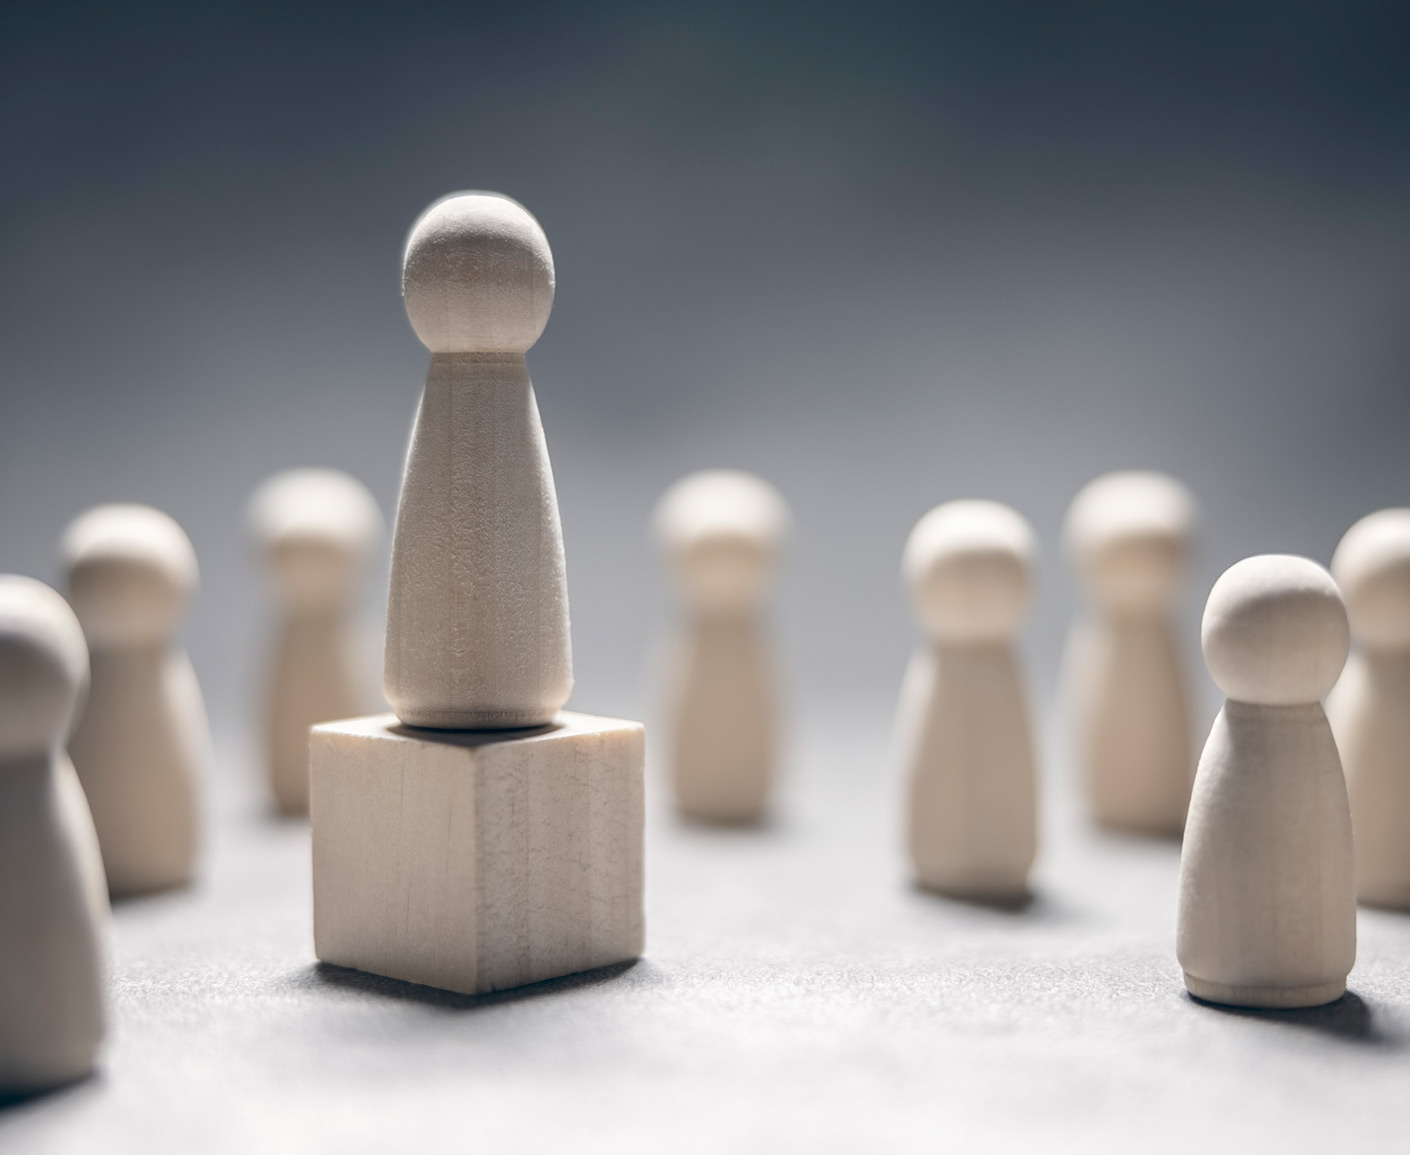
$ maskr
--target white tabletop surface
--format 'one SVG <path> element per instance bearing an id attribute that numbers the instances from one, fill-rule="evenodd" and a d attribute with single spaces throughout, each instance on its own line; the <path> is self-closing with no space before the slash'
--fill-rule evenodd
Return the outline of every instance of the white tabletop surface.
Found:
<path id="1" fill-rule="evenodd" d="M 1410 1150 L 1410 918 L 1363 910 L 1352 995 L 1323 1011 L 1268 1013 L 1220 1011 L 1187 998 L 1172 950 L 1178 847 L 1099 835 L 1087 827 L 1058 774 L 1048 774 L 1045 841 L 1032 905 L 1014 912 L 957 904 L 910 889 L 898 851 L 898 792 L 888 753 L 886 717 L 821 717 L 800 728 L 777 822 L 759 831 L 685 829 L 668 814 L 655 772 L 648 839 L 648 948 L 638 964 L 475 1000 L 320 966 L 312 958 L 307 828 L 263 813 L 246 758 L 225 742 L 203 881 L 192 891 L 119 905 L 114 915 L 113 1030 L 100 1075 L 76 1087 L 0 1109 L 0 1150 L 52 1152 L 715 1151 L 983 1151 Z"/>

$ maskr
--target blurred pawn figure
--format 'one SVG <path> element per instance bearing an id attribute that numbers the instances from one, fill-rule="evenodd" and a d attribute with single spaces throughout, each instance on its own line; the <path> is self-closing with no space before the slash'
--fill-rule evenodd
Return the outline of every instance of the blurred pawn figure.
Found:
<path id="1" fill-rule="evenodd" d="M 63 540 L 69 598 L 87 637 L 92 673 L 90 696 L 83 718 L 69 748 L 91 808 L 112 896 L 150 893 L 187 883 L 193 875 L 198 845 L 198 796 L 212 763 L 211 739 L 202 694 L 190 661 L 174 635 L 198 582 L 197 561 L 189 539 L 173 519 L 155 509 L 139 505 L 106 505 L 91 510 L 72 523 Z"/>
<path id="2" fill-rule="evenodd" d="M 775 775 L 777 694 L 774 667 L 762 611 L 778 562 L 790 515 L 780 495 L 762 479 L 740 472 L 712 471 L 693 474 L 676 483 L 661 497 L 654 525 L 682 603 L 683 615 L 675 643 L 668 695 L 669 756 L 678 808 L 688 818 L 721 823 L 751 823 L 762 819 Z"/>
<path id="3" fill-rule="evenodd" d="M 1036 774 L 1027 695 L 1014 641 L 1030 603 L 1034 536 L 1026 521 L 1008 506 L 986 501 L 953 501 L 935 508 L 917 523 L 904 549 L 903 578 L 926 640 L 914 654 L 905 677 L 897 719 L 897 739 L 909 786 L 909 847 L 918 883 L 946 895 L 979 901 L 1012 902 L 1025 898 L 1037 843 Z"/>
<path id="4" fill-rule="evenodd" d="M 1088 598 L 1088 610 L 1072 628 L 1064 672 L 1064 697 L 1072 722 L 1075 751 L 1094 817 L 1108 828 L 1177 838 L 1183 829 L 1195 772 L 1185 671 L 1175 639 L 1171 613 L 1184 577 L 1194 502 L 1182 484 L 1159 473 L 1129 472 L 1104 475 L 1081 490 L 1070 507 L 1065 526 L 1066 545 Z"/>
<path id="5" fill-rule="evenodd" d="M 1410 509 L 1390 509 L 1372 513 L 1355 524 L 1343 538 L 1332 560 L 1332 572 L 1345 600 L 1355 650 L 1328 701 L 1327 708 L 1345 771 L 1354 828 L 1358 897 L 1364 904 L 1410 910 Z"/>
<path id="6" fill-rule="evenodd" d="M 31 1093 L 78 1078 L 91 1071 L 104 1031 L 103 947 L 108 919 L 107 895 L 98 845 L 87 803 L 63 744 L 71 730 L 88 677 L 88 653 L 80 625 L 59 594 L 33 579 L 0 575 L 0 1094 Z"/>
<path id="7" fill-rule="evenodd" d="M 353 477 L 335 470 L 303 469 L 280 473 L 260 486 L 250 502 L 251 531 L 272 579 L 281 612 L 273 667 L 268 676 L 265 712 L 267 772 L 279 811 L 287 815 L 307 816 L 309 801 L 308 752 L 310 726 L 374 711 L 375 671 L 368 666 L 370 653 L 359 638 L 353 610 L 368 569 L 386 530 L 381 512 L 369 491 Z"/>

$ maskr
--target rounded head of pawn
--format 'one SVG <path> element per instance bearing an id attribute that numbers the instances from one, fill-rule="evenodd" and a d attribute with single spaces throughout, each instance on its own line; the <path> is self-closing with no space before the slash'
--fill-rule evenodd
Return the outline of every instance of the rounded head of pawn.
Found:
<path id="1" fill-rule="evenodd" d="M 353 599 L 363 572 L 382 539 L 385 527 L 380 507 L 365 486 L 344 472 L 328 469 L 294 469 L 270 477 L 255 492 L 250 501 L 249 518 L 253 537 L 266 558 L 282 597 L 291 609 L 310 610 L 342 607 Z"/>
<path id="2" fill-rule="evenodd" d="M 87 686 L 89 671 L 88 647 L 77 618 L 67 602 L 47 585 L 26 577 L 0 575 L 0 761 L 39 754 L 61 745 L 67 738 L 76 720 L 78 703 Z"/>
<path id="3" fill-rule="evenodd" d="M 196 557 L 187 535 L 171 517 L 149 506 L 127 504 L 98 506 L 76 519 L 65 533 L 62 544 L 70 600 L 92 647 L 156 644 L 171 637 L 182 618 L 199 579 Z"/>
<path id="4" fill-rule="evenodd" d="M 1233 701 L 1271 705 L 1292 705 L 1318 702 L 1331 690 L 1342 670 L 1349 652 L 1348 619 L 1341 594 L 1328 571 L 1306 558 L 1287 555 L 1259 555 L 1236 563 L 1215 582 L 1208 599 L 1201 626 L 1201 642 L 1206 664 L 1215 683 Z"/>
<path id="5" fill-rule="evenodd" d="M 695 608 L 707 611 L 747 610 L 762 601 L 774 573 L 789 524 L 788 508 L 778 491 L 758 477 L 739 471 L 715 470 L 694 473 L 674 483 L 659 500 L 654 519 L 655 532 L 685 599 Z"/>
<path id="6" fill-rule="evenodd" d="M 1344 596 L 1352 630 L 1358 642 L 1369 649 L 1410 649 L 1410 508 L 1380 510 L 1361 519 L 1343 537 L 1332 559 L 1331 572 Z"/>
<path id="7" fill-rule="evenodd" d="M 1035 537 L 1026 520 L 1008 506 L 988 501 L 963 500 L 944 503 L 922 517 L 911 532 L 904 550 L 902 573 L 914 610 L 924 629 L 932 638 L 956 642 L 993 642 L 1013 637 L 1027 612 L 1031 594 L 1031 571 L 1036 549 Z"/>
<path id="8" fill-rule="evenodd" d="M 402 279 L 404 303 L 412 327 L 423 344 L 434 353 L 478 352 L 524 353 L 540 338 L 551 311 L 555 288 L 554 261 L 545 234 L 536 219 L 519 203 L 498 193 L 473 191 L 453 194 L 434 202 L 415 222 L 406 243 Z"/>
<path id="9" fill-rule="evenodd" d="M 1089 593 L 1101 606 L 1115 613 L 1153 613 L 1170 607 L 1184 572 L 1188 543 L 1194 519 L 1194 503 L 1187 489 L 1173 478 L 1154 472 L 1117 472 L 1098 477 L 1079 492 L 1068 510 L 1064 532 L 1067 548 Z"/>

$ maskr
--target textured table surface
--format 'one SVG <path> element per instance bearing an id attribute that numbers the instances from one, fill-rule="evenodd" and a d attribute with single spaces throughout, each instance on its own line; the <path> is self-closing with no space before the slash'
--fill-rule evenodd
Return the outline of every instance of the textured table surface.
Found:
<path id="1" fill-rule="evenodd" d="M 478 1150 L 749 1151 L 974 1150 L 1254 1150 L 1403 1149 L 1410 1140 L 1410 918 L 1363 911 L 1353 993 L 1330 1009 L 1297 1013 L 1225 1012 L 1187 999 L 1172 951 L 1178 848 L 1097 835 L 1084 825 L 1058 775 L 1049 775 L 1045 840 L 1033 904 L 1013 912 L 951 903 L 909 889 L 897 850 L 898 789 L 887 753 L 886 718 L 823 718 L 801 729 L 780 820 L 757 832 L 681 828 L 654 789 L 648 840 L 648 951 L 638 964 L 499 995 L 470 999 L 318 966 L 312 959 L 307 829 L 263 814 L 243 759 L 226 743 L 204 880 L 195 891 L 120 905 L 114 914 L 114 1031 L 99 1077 L 49 1096 L 0 1109 L 0 1149 L 20 1151 L 301 1151 Z"/>

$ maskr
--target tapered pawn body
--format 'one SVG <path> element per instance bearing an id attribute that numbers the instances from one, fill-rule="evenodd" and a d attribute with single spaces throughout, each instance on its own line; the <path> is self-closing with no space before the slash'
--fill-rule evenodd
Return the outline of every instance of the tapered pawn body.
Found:
<path id="1" fill-rule="evenodd" d="M 1201 999 L 1229 1005 L 1290 1008 L 1322 1005 L 1341 996 L 1356 955 L 1356 910 L 1351 815 L 1338 751 L 1321 702 L 1342 671 L 1349 645 L 1347 617 L 1339 591 L 1326 570 L 1303 558 L 1271 554 L 1247 559 L 1228 569 L 1211 590 L 1202 623 L 1202 646 L 1211 677 L 1228 698 L 1214 724 L 1199 763 L 1182 852 L 1176 951 L 1190 992 Z"/>
<path id="2" fill-rule="evenodd" d="M 309 729 L 315 724 L 362 715 L 375 708 L 374 675 L 367 667 L 366 647 L 358 633 L 354 610 L 362 581 L 385 531 L 381 514 L 371 494 L 356 479 L 335 470 L 303 469 L 282 473 L 265 482 L 251 500 L 251 528 L 274 584 L 279 610 L 274 658 L 265 695 L 266 760 L 269 783 L 279 809 L 287 815 L 307 815 L 309 794 Z"/>
<path id="3" fill-rule="evenodd" d="M 88 674 L 88 655 L 82 632 L 70 608 L 56 592 L 29 578 L 4 576 L 0 578 L 0 1093 L 13 1094 L 40 1090 L 81 1077 L 92 1070 L 105 1027 L 103 969 L 108 909 L 100 852 L 86 800 L 63 745 L 72 726 Z"/>
<path id="4" fill-rule="evenodd" d="M 902 575 L 927 640 L 913 657 L 905 677 L 897 721 L 898 746 L 909 785 L 909 850 L 919 884 L 950 896 L 991 901 L 1012 901 L 1028 894 L 1028 877 L 1037 849 L 1037 792 L 1034 752 L 1024 678 L 1013 641 L 1029 607 L 1034 539 L 1028 524 L 1013 510 L 992 502 L 958 501 L 939 506 L 921 519 L 907 540 Z"/>
<path id="5" fill-rule="evenodd" d="M 1332 571 L 1346 602 L 1355 649 L 1327 705 L 1346 776 L 1355 834 L 1358 898 L 1366 904 L 1410 911 L 1410 509 L 1389 509 L 1366 516 L 1345 535 L 1333 558 Z"/>
<path id="6" fill-rule="evenodd" d="M 75 520 L 63 540 L 69 596 L 88 641 L 93 679 L 86 709 L 69 748 L 92 811 L 111 894 L 120 897 L 158 891 L 187 883 L 193 875 L 199 840 L 199 795 L 213 759 L 204 701 L 190 660 L 174 638 L 197 582 L 196 556 L 186 535 L 171 517 L 139 504 L 100 506 Z"/>
<path id="7" fill-rule="evenodd" d="M 656 513 L 656 531 L 680 597 L 682 612 L 672 651 L 667 703 L 669 755 L 675 797 L 680 813 L 697 820 L 732 823 L 755 822 L 764 816 L 775 778 L 778 699 L 774 661 L 763 612 L 788 523 L 787 507 L 773 487 L 756 477 L 731 470 L 696 473 L 676 483 L 663 497 Z"/>
<path id="8" fill-rule="evenodd" d="M 1194 773 L 1186 676 L 1176 642 L 1171 613 L 1184 573 L 1194 506 L 1185 488 L 1171 478 L 1151 473 L 1116 473 L 1099 478 L 1081 491 L 1067 514 L 1066 542 L 1088 596 L 1089 608 L 1070 635 L 1064 673 L 1064 694 L 1072 721 L 1075 750 L 1093 815 L 1105 826 L 1135 832 L 1177 837 L 1183 829 Z"/>
<path id="9" fill-rule="evenodd" d="M 546 443 L 524 356 L 545 328 L 555 294 L 552 255 L 538 222 L 517 202 L 494 193 L 466 193 L 448 197 L 431 206 L 414 225 L 403 262 L 403 294 L 408 318 L 432 358 L 412 437 L 399 501 L 392 550 L 383 690 L 399 718 L 407 724 L 437 728 L 515 728 L 549 723 L 571 693 L 572 677 L 566 573 L 560 520 Z"/>

